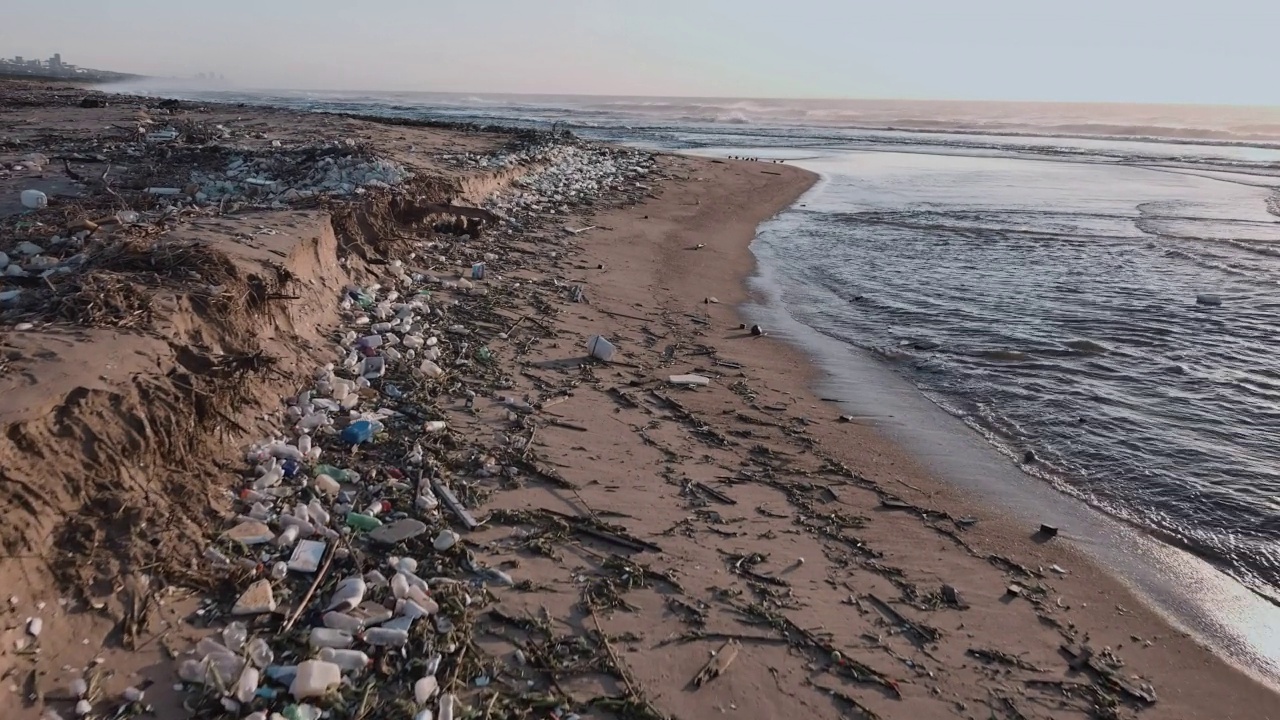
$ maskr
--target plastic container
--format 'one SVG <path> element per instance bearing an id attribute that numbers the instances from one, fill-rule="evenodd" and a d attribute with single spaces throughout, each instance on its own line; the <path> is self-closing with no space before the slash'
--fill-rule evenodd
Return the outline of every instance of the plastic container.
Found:
<path id="1" fill-rule="evenodd" d="M 267 668 L 274 660 L 274 654 L 269 644 L 265 639 L 260 638 L 256 638 L 248 643 L 248 655 L 252 663 L 259 668 Z"/>
<path id="2" fill-rule="evenodd" d="M 370 531 L 382 525 L 382 522 L 377 518 L 366 514 L 354 512 L 349 512 L 346 516 L 346 524 L 355 529 L 365 531 Z"/>
<path id="3" fill-rule="evenodd" d="M 358 445 L 372 441 L 375 431 L 375 427 L 372 422 L 365 420 L 359 420 L 352 423 L 342 430 L 340 434 L 340 438 L 345 444 L 352 445 Z"/>
<path id="4" fill-rule="evenodd" d="M 248 703 L 253 700 L 259 685 L 260 675 L 259 670 L 251 665 L 246 665 L 240 675 L 234 691 L 234 696 L 240 703 Z"/>
<path id="5" fill-rule="evenodd" d="M 337 495 L 341 489 L 341 485 L 333 478 L 324 474 L 320 474 L 314 479 L 313 484 L 318 491 L 326 495 L 333 496 Z"/>
<path id="6" fill-rule="evenodd" d="M 366 585 L 364 580 L 360 575 L 343 579 L 336 587 L 326 610 L 336 610 L 341 612 L 353 609 L 361 603 L 366 590 Z"/>
<path id="7" fill-rule="evenodd" d="M 373 646 L 394 647 L 402 647 L 408 642 L 408 634 L 407 630 L 379 627 L 368 629 L 364 634 L 363 638 L 366 643 Z"/>
<path id="8" fill-rule="evenodd" d="M 362 630 L 364 626 L 363 620 L 342 612 L 331 611 L 324 614 L 322 621 L 325 627 L 342 630 L 351 633 L 356 633 Z"/>
<path id="9" fill-rule="evenodd" d="M 609 362 L 615 355 L 617 350 L 616 346 L 600 335 L 593 335 L 588 339 L 587 346 L 588 352 L 590 356 L 605 362 Z"/>
<path id="10" fill-rule="evenodd" d="M 290 693 L 296 699 L 303 699 L 323 696 L 331 689 L 341 683 L 341 668 L 334 663 L 321 660 L 309 660 L 301 663 L 297 666 L 296 674 L 290 686 Z"/>
<path id="11" fill-rule="evenodd" d="M 420 705 L 424 704 L 434 696 L 438 692 L 439 686 L 437 679 L 431 675 L 427 675 L 417 681 L 414 687 L 414 693 L 416 702 Z"/>
<path id="12" fill-rule="evenodd" d="M 486 270 L 486 266 L 484 262 L 473 263 L 471 270 L 471 278 L 477 280 L 485 278 Z"/>
<path id="13" fill-rule="evenodd" d="M 21 191 L 20 198 L 21 203 L 24 208 L 34 210 L 43 208 L 48 205 L 48 199 L 46 194 L 42 191 L 31 189 Z"/>
<path id="14" fill-rule="evenodd" d="M 311 629 L 309 640 L 309 644 L 313 649 L 330 648 L 340 649 L 352 647 L 356 638 L 347 630 L 325 627 Z"/>
<path id="15" fill-rule="evenodd" d="M 370 666 L 371 660 L 368 655 L 359 650 L 347 649 L 324 648 L 320 651 L 318 656 L 320 660 L 334 664 L 346 672 L 359 672 Z"/>

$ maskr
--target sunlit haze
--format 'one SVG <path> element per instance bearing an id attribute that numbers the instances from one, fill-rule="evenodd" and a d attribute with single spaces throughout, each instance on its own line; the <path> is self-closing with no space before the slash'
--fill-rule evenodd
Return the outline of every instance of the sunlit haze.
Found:
<path id="1" fill-rule="evenodd" d="M 1280 47 L 1273 35 L 1280 22 L 1280 3 L 1252 0 L 1187 3 L 1138 0 L 1047 3 L 1018 0 L 908 0 L 893 3 L 840 0 L 653 0 L 622 2 L 615 0 L 486 0 L 450 1 L 224 0 L 212 4 L 148 0 L 64 0 L 58 3 L 9 2 L 0 25 L 0 56 L 45 57 L 60 52 L 65 61 L 85 67 L 178 78 L 216 72 L 242 88 L 723 96 L 1154 102 L 1280 105 L 1280 86 L 1267 75 L 1280 65 Z"/>

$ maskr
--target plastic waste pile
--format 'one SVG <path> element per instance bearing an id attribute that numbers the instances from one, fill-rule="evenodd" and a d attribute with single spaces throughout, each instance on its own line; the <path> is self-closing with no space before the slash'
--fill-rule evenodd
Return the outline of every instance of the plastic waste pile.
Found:
<path id="1" fill-rule="evenodd" d="M 485 593 L 513 584 L 513 577 L 478 560 L 458 533 L 476 524 L 458 498 L 471 496 L 467 478 L 517 477 L 519 467 L 501 462 L 507 452 L 518 452 L 523 438 L 487 440 L 497 447 L 473 447 L 461 455 L 447 451 L 464 444 L 430 402 L 445 393 L 476 400 L 456 379 L 459 374 L 485 375 L 495 358 L 468 321 L 468 308 L 493 302 L 489 286 L 502 284 L 502 275 L 485 269 L 503 262 L 494 252 L 450 261 L 429 241 L 418 245 L 423 259 L 449 264 L 456 274 L 430 278 L 393 260 L 380 283 L 348 288 L 340 301 L 348 326 L 337 337 L 334 362 L 315 370 L 312 386 L 297 394 L 287 408 L 281 433 L 249 448 L 246 458 L 252 469 L 236 492 L 237 519 L 204 555 L 206 562 L 243 578 L 236 597 L 210 602 L 205 617 L 224 623 L 220 636 L 203 639 L 178 671 L 206 709 L 259 720 L 320 717 L 323 708 L 368 697 L 394 698 L 398 709 L 369 717 L 452 718 L 464 713 L 463 698 L 450 691 L 445 677 L 457 678 L 466 653 L 467 611 L 485 603 Z M 567 187 L 605 186 L 641 174 L 648 156 L 625 150 L 575 151 L 561 153 L 521 195 L 530 198 Z M 461 672 L 463 683 L 487 684 L 490 679 L 475 669 Z M 504 386 L 500 373 L 487 372 L 495 392 Z M 509 408 L 528 408 L 527 403 L 498 396 Z"/>
<path id="2" fill-rule="evenodd" d="M 539 213 L 563 213 L 580 204 L 588 203 L 607 189 L 619 189 L 619 185 L 629 182 L 633 185 L 652 171 L 654 159 L 650 153 L 632 149 L 567 143 L 540 147 L 532 151 L 527 162 L 536 165 L 535 170 L 513 182 L 514 187 L 490 198 L 486 205 L 491 211 L 509 217 L 520 211 Z"/>
<path id="3" fill-rule="evenodd" d="M 336 362 L 315 370 L 313 386 L 298 394 L 288 406 L 283 434 L 250 447 L 246 457 L 253 469 L 237 495 L 239 516 L 204 557 L 213 566 L 246 572 L 251 580 L 224 611 L 230 620 L 218 639 L 205 638 L 179 669 L 179 676 L 228 711 L 261 720 L 278 711 L 284 718 L 320 717 L 315 701 L 350 692 L 375 679 L 370 668 L 375 661 L 401 669 L 396 678 L 377 677 L 380 687 L 394 694 L 397 682 L 422 718 L 446 717 L 453 695 L 438 693 L 437 671 L 460 651 L 453 632 L 463 610 L 483 597 L 483 586 L 512 584 L 507 573 L 483 566 L 463 544 L 443 512 L 442 501 L 458 503 L 443 480 L 447 473 L 428 446 L 449 432 L 443 418 L 408 401 L 410 382 L 419 386 L 414 397 L 438 393 L 447 369 L 467 364 L 478 354 L 467 342 L 455 340 L 466 328 L 452 324 L 424 287 L 431 280 L 394 264 L 386 285 L 349 288 L 341 301 L 350 326 L 338 339 Z M 451 281 L 452 290 L 467 290 Z"/>
<path id="4" fill-rule="evenodd" d="M 356 154 L 344 145 L 329 144 L 316 147 L 233 157 L 220 171 L 193 171 L 190 181 L 200 188 L 196 194 L 197 201 L 205 202 L 232 199 L 254 201 L 269 204 L 273 202 L 287 203 L 322 194 L 345 196 L 363 192 L 368 188 L 385 188 L 397 186 L 412 176 L 411 172 L 402 166 L 389 160 Z"/>

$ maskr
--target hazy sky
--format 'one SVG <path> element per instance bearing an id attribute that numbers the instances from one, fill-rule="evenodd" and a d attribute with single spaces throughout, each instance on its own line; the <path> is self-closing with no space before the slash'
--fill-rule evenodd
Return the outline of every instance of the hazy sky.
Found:
<path id="1" fill-rule="evenodd" d="M 212 3 L 162 0 L 59 0 L 55 3 L 7 2 L 0 23 L 0 54 L 42 58 L 59 51 L 67 62 L 98 68 L 165 76 L 217 71 L 241 86 L 269 88 L 732 96 L 1175 102 L 1280 105 L 1280 3 L 1275 0 L 874 0 L 218 0 Z"/>

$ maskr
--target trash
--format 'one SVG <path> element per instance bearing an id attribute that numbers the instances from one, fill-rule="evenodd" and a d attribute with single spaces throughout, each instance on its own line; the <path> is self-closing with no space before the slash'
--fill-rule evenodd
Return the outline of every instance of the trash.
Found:
<path id="1" fill-rule="evenodd" d="M 259 670 L 251 665 L 246 665 L 239 677 L 234 694 L 234 696 L 240 703 L 248 703 L 253 700 L 258 689 L 259 679 Z"/>
<path id="2" fill-rule="evenodd" d="M 433 542 L 433 547 L 438 551 L 446 551 L 453 547 L 458 541 L 460 537 L 457 533 L 449 529 L 445 529 L 440 532 Z"/>
<path id="3" fill-rule="evenodd" d="M 757 324 L 753 324 L 750 329 L 750 334 L 753 336 L 762 336 L 765 334 L 761 326 Z"/>
<path id="4" fill-rule="evenodd" d="M 309 540 L 301 540 L 295 547 L 288 563 L 288 568 L 294 571 L 306 573 L 316 572 L 327 548 L 325 542 Z"/>
<path id="5" fill-rule="evenodd" d="M 432 487 L 437 495 L 441 498 L 447 507 L 466 525 L 467 529 L 472 530 L 478 527 L 478 523 L 462 505 L 450 489 L 442 484 L 438 479 L 432 479 Z"/>
<path id="6" fill-rule="evenodd" d="M 342 580 L 336 587 L 326 610 L 348 611 L 360 605 L 366 591 L 366 585 L 364 580 L 360 575 Z"/>
<path id="7" fill-rule="evenodd" d="M 729 639 L 702 668 L 693 679 L 692 683 L 695 688 L 699 688 L 724 673 L 735 659 L 741 647 L 741 643 L 734 639 Z"/>
<path id="8" fill-rule="evenodd" d="M 343 649 L 350 648 L 355 642 L 354 636 L 346 630 L 325 627 L 312 628 L 309 635 L 308 643 L 311 648 L 316 649 L 326 648 Z"/>
<path id="9" fill-rule="evenodd" d="M 1198 294 L 1196 297 L 1196 304 L 1208 306 L 1218 306 L 1222 304 L 1222 297 L 1214 294 Z"/>
<path id="10" fill-rule="evenodd" d="M 616 347 L 606 339 L 599 335 L 593 335 L 588 339 L 587 346 L 588 352 L 590 356 L 605 362 L 611 361 L 616 352 Z"/>
<path id="11" fill-rule="evenodd" d="M 43 628 L 43 620 L 38 617 L 28 619 L 26 629 L 27 634 L 33 637 L 37 637 L 40 635 Z"/>
<path id="12" fill-rule="evenodd" d="M 248 545 L 262 544 L 272 541 L 275 537 L 275 533 L 264 523 L 257 521 L 246 521 L 223 533 L 222 538 Z"/>
<path id="13" fill-rule="evenodd" d="M 1047 524 L 1042 524 L 1038 530 L 1037 535 L 1046 539 L 1056 537 L 1059 532 L 1057 527 Z"/>
<path id="14" fill-rule="evenodd" d="M 486 264 L 483 262 L 473 263 L 471 270 L 471 279 L 484 279 L 486 271 Z"/>
<path id="15" fill-rule="evenodd" d="M 343 443 L 350 445 L 357 445 L 371 441 L 375 433 L 375 427 L 373 423 L 367 420 L 358 420 L 349 425 L 341 431 L 340 437 Z"/>
<path id="16" fill-rule="evenodd" d="M 418 520 L 410 518 L 405 518 L 389 525 L 384 525 L 373 530 L 368 536 L 370 540 L 384 544 L 393 545 L 425 533 L 427 529 L 426 524 Z"/>
<path id="17" fill-rule="evenodd" d="M 254 582 L 249 587 L 239 598 L 231 609 L 231 615 L 253 615 L 266 613 L 274 611 L 276 606 L 271 584 L 269 580 L 263 579 Z"/>
<path id="18" fill-rule="evenodd" d="M 20 192 L 20 200 L 23 207 L 28 209 L 35 210 L 45 208 L 48 204 L 48 197 L 43 191 L 31 189 Z"/>
<path id="19" fill-rule="evenodd" d="M 300 700 L 312 697 L 322 697 L 332 688 L 341 683 L 341 668 L 334 663 L 321 660 L 309 660 L 298 663 L 297 672 L 290 686 L 289 691 L 294 698 Z"/>
<path id="20" fill-rule="evenodd" d="M 704 376 L 693 374 L 686 374 L 682 375 L 673 375 L 668 378 L 669 384 L 680 386 L 697 387 L 709 385 L 710 379 Z"/>
<path id="21" fill-rule="evenodd" d="M 368 644 L 374 646 L 401 647 L 408 642 L 408 634 L 407 630 L 382 627 L 368 629 L 364 635 L 364 641 Z"/>
<path id="22" fill-rule="evenodd" d="M 424 704 L 435 695 L 439 688 L 438 680 L 432 675 L 427 675 L 417 681 L 414 687 L 415 700 L 420 705 Z"/>
<path id="23" fill-rule="evenodd" d="M 320 649 L 318 656 L 320 660 L 336 664 L 343 672 L 360 672 L 367 668 L 372 662 L 370 657 L 362 651 L 350 649 L 327 648 Z"/>

